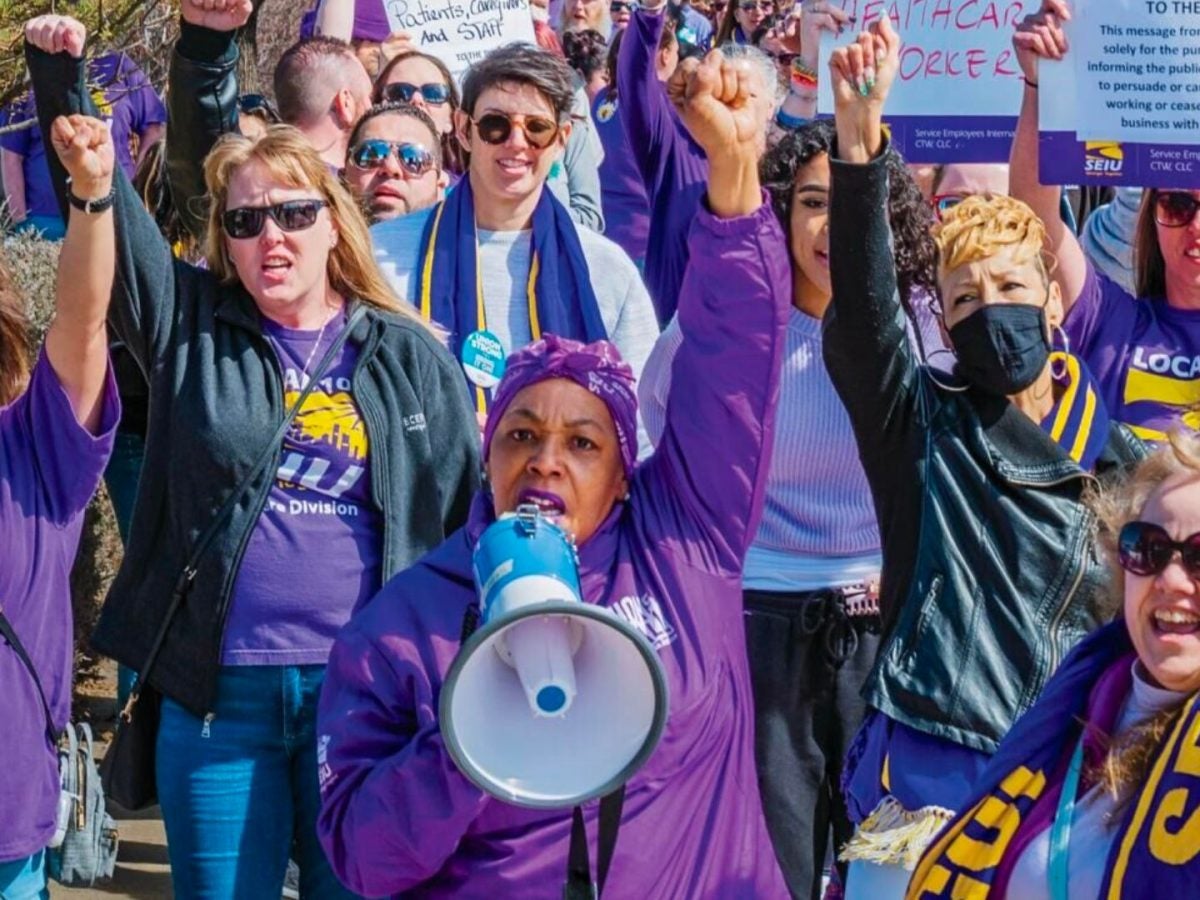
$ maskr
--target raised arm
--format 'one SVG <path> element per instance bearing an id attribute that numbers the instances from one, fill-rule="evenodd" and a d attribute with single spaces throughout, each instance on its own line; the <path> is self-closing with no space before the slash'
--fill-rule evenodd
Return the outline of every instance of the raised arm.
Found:
<path id="1" fill-rule="evenodd" d="M 113 174 L 116 196 L 113 208 L 117 267 L 108 321 L 146 373 L 153 368 L 173 326 L 176 307 L 174 261 L 168 245 L 119 165 Z M 52 124 L 59 117 L 79 114 L 98 116 L 86 84 L 84 62 L 82 56 L 85 34 L 82 24 L 66 16 L 41 16 L 27 22 L 25 53 L 37 102 L 38 116 L 45 146 L 53 147 Z M 46 154 L 52 183 L 59 196 L 65 198 L 67 171 L 55 153 Z"/>
<path id="2" fill-rule="evenodd" d="M 854 43 L 834 51 L 829 68 L 835 95 L 837 141 L 831 165 L 832 184 L 829 217 L 832 296 L 823 324 L 823 355 L 827 369 L 852 422 L 868 477 L 896 465 L 904 448 L 909 447 L 917 408 L 918 364 L 906 333 L 905 319 L 899 300 L 888 213 L 887 148 L 882 127 L 883 106 L 898 67 L 900 41 L 886 17 Z"/>
<path id="3" fill-rule="evenodd" d="M 379 620 L 370 607 L 362 619 L 357 618 L 340 634 L 331 652 L 318 712 L 319 772 L 322 806 L 317 824 L 318 836 L 335 874 L 353 892 L 373 897 L 395 895 L 411 889 L 439 872 L 486 803 L 488 798 L 463 776 L 447 752 L 436 718 L 438 705 L 425 666 L 433 653 L 422 654 L 413 646 L 420 627 L 392 628 L 395 636 L 377 644 L 364 634 L 358 623 Z M 403 609 L 404 598 L 390 596 L 388 588 L 371 602 Z"/>
<path id="4" fill-rule="evenodd" d="M 1041 185 L 1039 178 L 1038 114 L 1039 108 L 1038 59 L 1062 61 L 1068 49 L 1062 23 L 1071 17 L 1066 0 L 1042 0 L 1040 11 L 1023 19 L 1014 35 L 1013 43 L 1024 77 L 1023 99 L 1010 157 L 1010 194 L 1029 205 L 1043 222 L 1046 230 L 1046 248 L 1058 261 L 1052 275 L 1060 286 L 1067 311 L 1080 295 L 1087 275 L 1086 259 L 1074 232 L 1063 222 L 1060 214 L 1062 190 L 1059 185 Z"/>
<path id="5" fill-rule="evenodd" d="M 206 225 L 204 202 L 206 191 L 203 175 L 204 160 L 220 136 L 238 131 L 237 105 L 239 90 L 236 75 L 238 50 L 234 40 L 237 29 L 246 24 L 252 12 L 252 0 L 181 0 L 180 37 L 172 54 L 168 78 L 167 104 L 169 123 L 165 150 L 167 182 L 181 223 L 197 241 L 203 242 Z"/>
<path id="6" fill-rule="evenodd" d="M 115 273 L 115 233 L 112 208 L 108 206 L 98 213 L 71 207 L 58 264 L 55 317 L 46 337 L 46 354 L 68 396 L 78 421 L 89 431 L 96 434 L 100 423 L 108 368 L 108 347 L 106 319 Z M 113 186 L 114 146 L 108 127 L 99 120 L 78 116 L 57 118 L 51 132 L 53 150 L 71 176 L 70 193 L 81 200 L 102 201 L 109 197 Z"/>
<path id="7" fill-rule="evenodd" d="M 618 110 L 643 181 L 649 191 L 658 190 L 672 153 L 680 139 L 674 112 L 656 72 L 656 57 L 664 23 L 665 0 L 655 6 L 647 5 L 635 11 L 622 39 L 617 66 Z"/>
<path id="8" fill-rule="evenodd" d="M 356 0 L 319 0 L 314 21 L 314 34 L 340 39 L 349 43 L 353 36 Z"/>
<path id="9" fill-rule="evenodd" d="M 781 358 L 791 293 L 787 243 L 769 204 L 764 203 L 757 172 L 757 136 L 761 127 L 749 95 L 750 68 L 745 61 L 726 62 L 719 51 L 712 51 L 690 78 L 681 97 L 681 113 L 694 138 L 708 151 L 711 167 L 706 209 L 699 210 L 690 235 L 691 256 L 680 298 L 678 320 L 686 337 L 675 359 L 664 434 L 656 452 L 639 472 L 639 485 L 662 522 L 674 524 L 663 533 L 700 537 L 700 545 L 684 542 L 683 553 L 701 545 L 703 556 L 696 564 L 731 574 L 739 573 L 758 518 L 768 467 Z"/>

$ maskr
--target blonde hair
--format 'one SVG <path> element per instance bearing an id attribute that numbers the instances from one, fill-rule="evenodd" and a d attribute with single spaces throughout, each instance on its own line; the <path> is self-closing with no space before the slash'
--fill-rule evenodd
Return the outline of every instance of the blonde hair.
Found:
<path id="1" fill-rule="evenodd" d="M 14 284 L 10 271 L 4 260 L 0 258 L 0 406 L 8 405 L 17 399 L 26 387 L 30 372 L 30 349 L 28 339 L 28 322 L 26 317 L 24 299 Z"/>
<path id="2" fill-rule="evenodd" d="M 1200 435 L 1176 430 L 1169 437 L 1168 444 L 1143 461 L 1128 477 L 1091 493 L 1087 501 L 1099 520 L 1098 539 L 1114 570 L 1114 593 L 1124 584 L 1117 560 L 1117 541 L 1121 528 L 1127 523 L 1138 519 L 1149 500 L 1167 482 L 1177 477 L 1200 477 Z M 1099 735 L 1107 749 L 1101 762 L 1088 770 L 1088 781 L 1100 784 L 1122 809 L 1131 799 L 1137 787 L 1145 781 L 1162 742 L 1175 726 L 1184 704 L 1182 700 L 1118 736 Z"/>
<path id="3" fill-rule="evenodd" d="M 374 257 L 367 223 L 353 198 L 334 176 L 309 142 L 299 131 L 289 125 L 271 125 L 256 139 L 230 133 L 219 139 L 205 161 L 204 176 L 211 201 L 204 248 L 210 269 L 224 283 L 236 283 L 238 276 L 226 249 L 222 218 L 226 209 L 230 182 L 238 169 L 252 161 L 260 162 L 274 178 L 287 185 L 314 189 L 327 202 L 329 214 L 339 233 L 338 241 L 330 251 L 326 269 L 331 287 L 348 300 L 354 299 L 420 321 L 420 317 L 412 307 L 398 298 L 378 267 Z"/>
<path id="4" fill-rule="evenodd" d="M 1015 247 L 1017 261 L 1036 259 L 1044 274 L 1049 270 L 1043 254 L 1045 231 L 1043 223 L 1028 205 L 1011 197 L 1001 195 L 983 194 L 970 196 L 944 213 L 941 222 L 934 225 L 933 234 L 939 257 L 939 269 L 943 271 L 988 258 L 1006 247 Z"/>

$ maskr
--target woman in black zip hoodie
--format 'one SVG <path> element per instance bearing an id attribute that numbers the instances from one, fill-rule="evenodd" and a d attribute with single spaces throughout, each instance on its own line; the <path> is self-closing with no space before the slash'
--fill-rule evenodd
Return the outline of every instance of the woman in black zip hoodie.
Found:
<path id="1" fill-rule="evenodd" d="M 157 741 L 157 781 L 177 896 L 278 897 L 290 851 L 299 862 L 304 896 L 345 897 L 316 841 L 318 747 L 313 732 L 316 704 L 332 639 L 355 607 L 463 523 L 479 472 L 478 432 L 457 365 L 431 331 L 392 294 L 373 261 L 366 224 L 353 201 L 298 131 L 277 125 L 256 140 L 230 135 L 214 149 L 205 166 L 208 191 L 207 272 L 178 261 L 120 172 L 109 197 L 72 196 L 71 203 L 113 204 L 117 277 L 109 315 L 114 329 L 148 377 L 150 392 L 146 459 L 125 559 L 92 640 L 97 649 L 136 669 L 164 697 Z M 67 115 L 92 109 L 83 78 L 83 27 L 76 21 L 51 15 L 28 22 L 26 51 L 44 132 L 71 127 Z M 191 559 L 212 521 L 222 522 L 201 557 Z M 279 443 L 270 444 L 292 406 L 299 411 Z M 150 649 L 161 633 L 163 650 L 153 658 Z M 52 159 L 53 177 L 66 174 Z"/>
<path id="2" fill-rule="evenodd" d="M 1109 420 L 1085 365 L 1053 346 L 1063 315 L 1062 299 L 1043 256 L 1044 227 L 1028 207 L 1006 197 L 974 197 L 945 214 L 934 234 L 939 248 L 938 284 L 944 325 L 959 363 L 950 377 L 919 364 L 905 337 L 888 224 L 883 104 L 898 67 L 900 40 L 885 18 L 832 58 L 838 138 L 833 162 L 830 222 L 832 301 L 824 322 L 824 357 L 831 376 L 850 416 L 880 522 L 883 555 L 882 598 L 885 633 L 880 656 L 864 690 L 871 712 L 851 749 L 843 785 L 858 831 L 842 853 L 851 861 L 847 897 L 899 897 L 925 844 L 951 816 L 1014 719 L 1029 707 L 1066 651 L 1100 621 L 1104 569 L 1091 545 L 1093 518 L 1079 499 L 1097 475 L 1123 467 L 1144 453 L 1135 437 Z"/>

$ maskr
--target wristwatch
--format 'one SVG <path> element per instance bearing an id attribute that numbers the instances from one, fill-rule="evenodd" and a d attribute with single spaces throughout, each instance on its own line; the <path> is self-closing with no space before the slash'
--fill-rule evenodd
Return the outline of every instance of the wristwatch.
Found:
<path id="1" fill-rule="evenodd" d="M 69 177 L 66 182 L 67 188 L 67 197 L 71 206 L 89 214 L 101 213 L 112 207 L 115 201 L 116 193 L 115 180 L 108 194 L 104 197 L 96 199 L 84 199 L 79 197 L 73 192 L 71 179 Z"/>

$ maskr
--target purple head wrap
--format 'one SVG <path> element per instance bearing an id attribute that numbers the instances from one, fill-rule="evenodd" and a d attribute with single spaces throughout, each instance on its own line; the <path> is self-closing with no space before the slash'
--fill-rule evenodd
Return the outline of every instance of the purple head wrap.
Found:
<path id="1" fill-rule="evenodd" d="M 637 460 L 637 400 L 633 372 L 612 343 L 602 340 L 587 344 L 550 334 L 509 356 L 505 373 L 495 391 L 483 435 L 483 455 L 487 459 L 496 427 L 513 398 L 524 388 L 548 379 L 563 378 L 574 382 L 603 400 L 610 411 L 618 437 L 621 457 L 626 476 L 631 475 Z"/>

